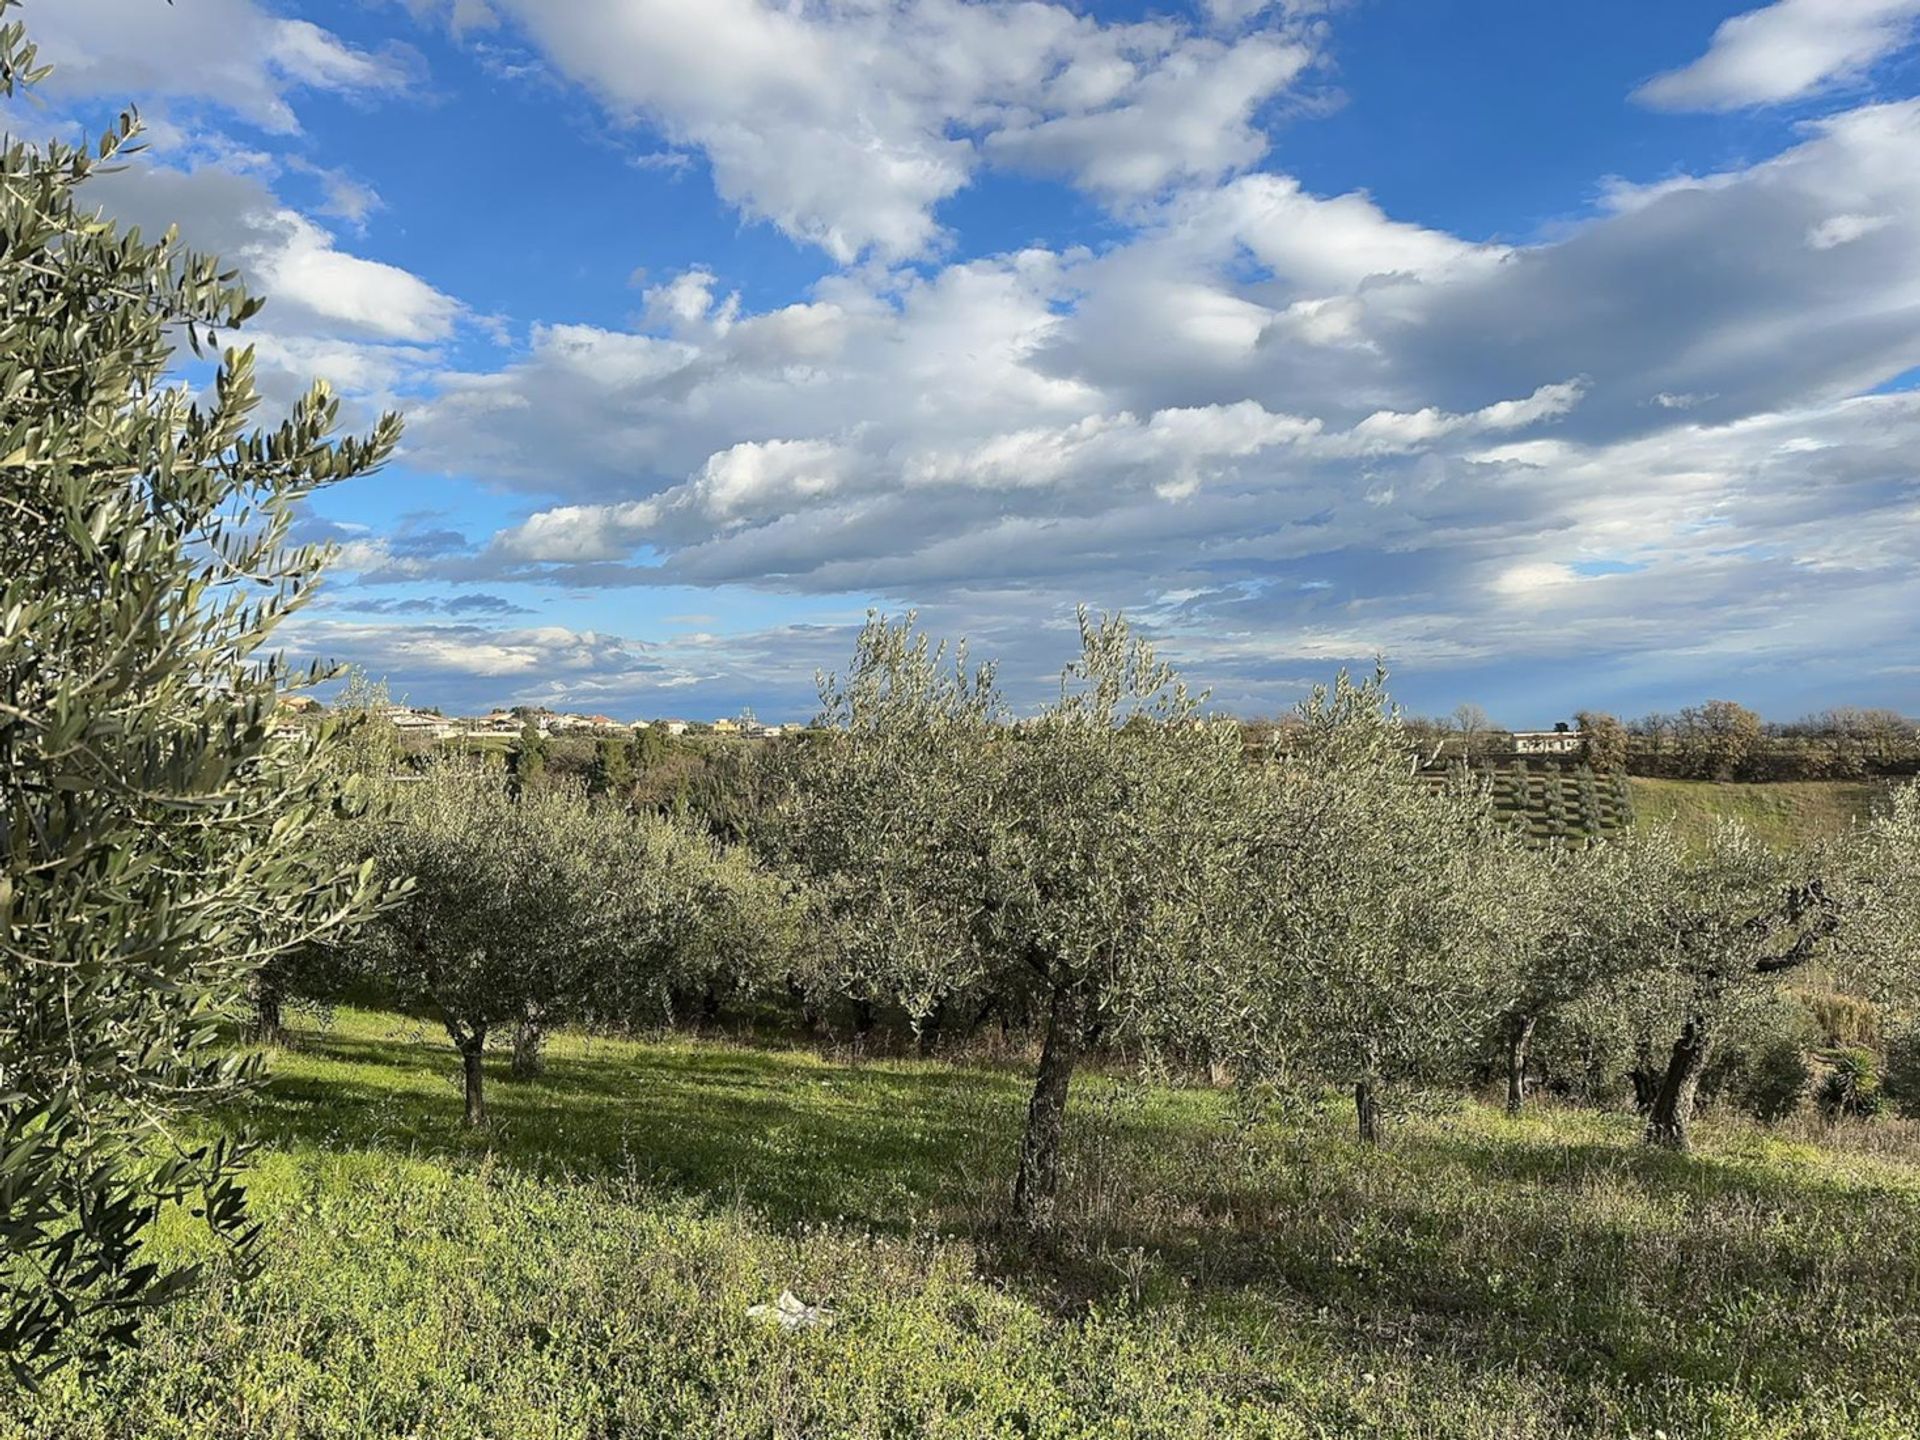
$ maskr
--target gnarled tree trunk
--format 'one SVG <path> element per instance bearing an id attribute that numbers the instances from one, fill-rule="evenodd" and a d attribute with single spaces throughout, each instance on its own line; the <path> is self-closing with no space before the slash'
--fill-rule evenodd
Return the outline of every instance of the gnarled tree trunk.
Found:
<path id="1" fill-rule="evenodd" d="M 1519 1115 L 1523 1109 L 1528 1092 L 1527 1069 L 1531 1041 L 1537 1022 L 1537 1016 L 1516 1013 L 1509 1016 L 1507 1040 L 1507 1085 L 1506 1108 L 1508 1115 Z"/>
<path id="2" fill-rule="evenodd" d="M 1080 984 L 1069 982 L 1054 986 L 1035 1087 L 1030 1100 L 1013 1197 L 1015 1221 L 1031 1230 L 1045 1228 L 1058 1190 L 1060 1154 L 1070 1082 L 1086 1041 L 1087 999 Z"/>
<path id="3" fill-rule="evenodd" d="M 1377 1146 L 1383 1143 L 1381 1088 L 1377 1043 L 1369 1039 L 1365 1047 L 1364 1066 L 1354 1085 L 1354 1092 L 1358 1138 L 1364 1144 Z"/>
<path id="4" fill-rule="evenodd" d="M 1645 1136 L 1647 1143 L 1683 1153 L 1690 1149 L 1690 1129 L 1698 1086 L 1707 1060 L 1709 1038 L 1698 1018 L 1689 1018 L 1674 1045 L 1650 1110 Z"/>

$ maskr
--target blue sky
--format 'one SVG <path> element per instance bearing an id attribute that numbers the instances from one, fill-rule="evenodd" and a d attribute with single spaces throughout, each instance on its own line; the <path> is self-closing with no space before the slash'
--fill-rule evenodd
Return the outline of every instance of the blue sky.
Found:
<path id="1" fill-rule="evenodd" d="M 325 374 L 360 420 L 392 407 L 409 421 L 398 463 L 319 497 L 307 528 L 342 544 L 334 580 L 288 638 L 295 649 L 361 664 L 415 701 L 465 711 L 521 700 L 628 715 L 809 714 L 815 669 L 839 663 L 865 610 L 918 608 L 928 626 L 997 656 L 1017 697 L 1037 698 L 1067 655 L 1075 603 L 1128 610 L 1225 706 L 1278 711 L 1336 668 L 1384 654 L 1411 709 L 1477 702 L 1516 726 L 1595 706 L 1633 714 L 1728 696 L 1783 718 L 1834 703 L 1920 707 L 1920 51 L 1920 0 L 1636 1 L 1585 7 L 1520 0 L 1200 0 L 1187 4 L 886 0 L 29 0 L 24 13 L 57 71 L 40 108 L 10 115 L 15 128 L 97 127 L 132 99 L 152 123 L 149 154 L 97 188 L 104 208 L 229 256 L 271 300 L 251 334 L 273 400 Z"/>

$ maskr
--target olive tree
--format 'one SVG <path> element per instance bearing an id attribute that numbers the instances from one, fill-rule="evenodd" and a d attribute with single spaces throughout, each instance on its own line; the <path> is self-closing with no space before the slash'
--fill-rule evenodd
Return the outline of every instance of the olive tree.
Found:
<path id="1" fill-rule="evenodd" d="M 1825 954 L 1841 926 L 1842 909 L 1823 875 L 1824 855 L 1772 851 L 1738 822 L 1722 821 L 1699 849 L 1688 852 L 1667 841 L 1668 862 L 1646 867 L 1621 918 L 1623 939 L 1644 977 L 1672 995 L 1677 1027 L 1653 1092 L 1646 1131 L 1648 1144 L 1682 1151 L 1689 1149 L 1696 1095 L 1715 1039 L 1745 1008 L 1767 1000 L 1781 979 Z"/>
<path id="2" fill-rule="evenodd" d="M 1331 687 L 1318 687 L 1298 709 L 1296 723 L 1280 733 L 1262 768 L 1261 838 L 1242 900 L 1250 942 L 1220 978 L 1236 999 L 1215 1012 L 1215 1045 L 1246 1085 L 1332 1079 L 1352 1089 L 1360 1139 L 1375 1144 L 1382 1138 L 1383 1088 L 1391 1083 L 1445 1079 L 1462 1073 L 1481 1034 L 1503 1007 L 1504 948 L 1517 943 L 1511 872 L 1520 841 L 1496 821 L 1483 795 L 1456 780 L 1441 783 L 1424 773 L 1385 691 L 1384 672 L 1358 683 L 1343 672 Z"/>
<path id="3" fill-rule="evenodd" d="M 119 230 L 85 202 L 86 181 L 138 133 L 126 115 L 92 147 L 7 142 L 0 152 L 0 826 L 0 1355 L 19 1377 L 130 1336 L 143 1310 L 191 1283 L 197 1267 L 166 1267 L 141 1253 L 142 1236 L 162 1203 L 186 1199 L 220 1237 L 239 1244 L 250 1236 L 235 1144 L 186 1140 L 170 1122 L 179 1111 L 249 1084 L 259 1064 L 226 1044 L 220 1027 L 269 958 L 362 917 L 374 895 L 311 842 L 327 807 L 314 733 L 274 723 L 281 692 L 297 680 L 267 651 L 279 625 L 310 593 L 325 553 L 289 544 L 298 506 L 320 486 L 371 470 L 392 450 L 399 426 L 389 417 L 367 439 L 333 441 L 337 402 L 316 386 L 275 429 L 251 429 L 257 402 L 250 351 L 226 350 L 202 400 L 169 381 L 178 335 L 197 348 L 260 307 L 215 260 L 184 251 L 171 231 L 153 238 Z M 0 95 L 13 96 L 44 74 L 19 22 L 0 24 Z"/>
<path id="4" fill-rule="evenodd" d="M 485 1124 L 484 1055 L 490 1034 L 513 1027 L 522 1074 L 535 1064 L 542 1027 L 581 995 L 587 968 L 613 926 L 607 888 L 592 883 L 601 840 L 585 797 L 565 785 L 545 785 L 513 795 L 497 772 L 469 763 L 443 759 L 412 780 L 401 781 L 368 840 L 380 872 L 411 881 L 411 891 L 385 916 L 376 967 L 403 997 L 435 1011 L 462 1060 L 467 1125 Z"/>
<path id="5" fill-rule="evenodd" d="M 515 794 L 497 769 L 444 759 L 417 777 L 395 780 L 392 800 L 362 828 L 379 871 L 409 880 L 412 888 L 384 918 L 372 968 L 406 1001 L 434 1012 L 461 1057 L 467 1125 L 486 1123 L 485 1058 L 489 1037 L 511 1030 L 515 1077 L 537 1074 L 548 1028 L 575 1018 L 633 1022 L 659 1012 L 675 985 L 693 982 L 750 988 L 764 971 L 779 967 L 792 941 L 788 899 L 776 879 L 694 827 L 592 801 L 578 785 L 552 781 Z"/>
<path id="6" fill-rule="evenodd" d="M 991 768 L 1004 763 L 1006 715 L 991 665 L 969 668 L 964 646 L 952 654 L 915 630 L 911 614 L 898 626 L 870 617 L 846 676 L 821 676 L 822 725 L 780 756 L 790 767 L 789 803 L 778 812 L 768 844 L 806 878 L 823 932 L 819 964 L 804 978 L 815 999 L 841 995 L 865 1018 L 882 1002 L 898 1002 L 917 1028 L 957 994 L 989 981 L 995 960 L 984 946 L 980 831 L 999 788 Z"/>
<path id="7" fill-rule="evenodd" d="M 1833 847 L 1831 870 L 1844 910 L 1838 957 L 1850 980 L 1911 1020 L 1920 1009 L 1920 779 L 1899 787 L 1872 817 Z"/>
<path id="8" fill-rule="evenodd" d="M 1556 844 L 1519 852 L 1505 871 L 1511 927 L 1504 950 L 1511 960 L 1508 969 L 1494 981 L 1507 1000 L 1500 1021 L 1508 1113 L 1519 1114 L 1527 1097 L 1529 1050 L 1540 1022 L 1603 987 L 1637 962 L 1627 925 L 1638 897 L 1659 880 L 1674 858 L 1664 836 L 1657 832 L 1651 838 L 1631 836 L 1572 848 Z"/>
<path id="9" fill-rule="evenodd" d="M 1237 725 L 1207 722 L 1173 670 L 1118 617 L 1098 621 L 1081 612 L 1079 658 L 1066 668 L 1057 700 L 1032 719 L 1010 725 L 989 668 L 972 671 L 904 623 L 870 620 L 847 680 L 823 682 L 827 736 L 811 748 L 797 787 L 798 852 L 836 896 L 859 970 L 922 1018 L 943 994 L 967 984 L 1032 988 L 1042 1008 L 1042 1047 L 1013 1186 L 1014 1217 L 1029 1228 L 1047 1222 L 1057 1197 L 1065 1112 L 1074 1071 L 1095 1037 L 1133 1025 L 1144 1035 L 1156 1029 L 1152 1014 L 1200 928 L 1190 922 L 1190 897 L 1213 892 L 1245 825 L 1238 801 L 1245 777 Z"/>
<path id="10" fill-rule="evenodd" d="M 676 997 L 698 996 L 703 1019 L 711 1019 L 725 999 L 747 997 L 786 979 L 802 962 L 804 898 L 793 885 L 758 862 L 745 847 L 724 845 L 692 821 L 601 808 L 596 812 L 601 841 L 591 863 L 609 915 L 589 964 L 581 1012 L 592 1019 L 634 1026 L 674 1016 Z"/>

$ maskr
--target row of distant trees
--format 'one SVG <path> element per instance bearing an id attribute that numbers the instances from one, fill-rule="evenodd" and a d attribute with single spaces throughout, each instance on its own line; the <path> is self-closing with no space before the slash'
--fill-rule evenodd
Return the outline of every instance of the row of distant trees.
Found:
<path id="1" fill-rule="evenodd" d="M 1920 774 L 1920 721 L 1886 709 L 1838 708 L 1786 724 L 1767 723 L 1755 712 L 1730 701 L 1713 701 L 1668 715 L 1649 715 L 1629 726 L 1628 767 L 1635 773 L 1668 777 L 1726 780 L 1856 779 Z"/>
<path id="2" fill-rule="evenodd" d="M 1680 779 L 1762 781 L 1884 778 L 1920 775 L 1920 721 L 1888 709 L 1838 707 L 1788 723 L 1770 722 L 1754 711 L 1733 701 L 1713 700 L 1668 714 L 1658 712 L 1628 722 L 1601 711 L 1580 711 L 1573 720 L 1583 739 L 1578 757 L 1597 771 Z M 1481 706 L 1466 704 L 1445 718 L 1408 716 L 1406 733 L 1415 746 L 1436 759 L 1494 760 L 1514 753 L 1511 733 L 1493 724 Z M 1259 734 L 1276 728 L 1269 722 L 1249 727 Z"/>

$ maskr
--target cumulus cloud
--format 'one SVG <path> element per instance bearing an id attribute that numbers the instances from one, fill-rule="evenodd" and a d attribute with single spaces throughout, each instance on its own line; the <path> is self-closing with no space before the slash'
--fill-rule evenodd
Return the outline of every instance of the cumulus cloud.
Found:
<path id="1" fill-rule="evenodd" d="M 1285 176 L 1251 175 L 1161 202 L 1128 240 L 1101 252 L 1033 249 L 906 274 L 862 270 L 830 277 L 801 303 L 755 313 L 705 269 L 661 278 L 648 290 L 646 328 L 549 327 L 504 371 L 447 376 L 413 417 L 414 460 L 518 487 L 529 510 L 478 547 L 453 557 L 415 558 L 367 544 L 367 576 L 562 585 L 740 587 L 913 602 L 1040 675 L 1059 659 L 1049 625 L 1081 598 L 1135 607 L 1243 704 L 1259 704 L 1279 670 L 1385 651 L 1454 666 L 1660 641 L 1675 612 L 1715 616 L 1701 652 L 1761 666 L 1843 635 L 1887 641 L 1888 613 L 1911 613 L 1919 399 L 1859 394 L 1920 363 L 1920 107 L 1890 104 L 1830 117 L 1782 155 L 1735 172 L 1673 179 L 1534 245 L 1485 245 L 1393 219 L 1366 195 L 1315 196 Z"/>
<path id="2" fill-rule="evenodd" d="M 468 314 L 458 301 L 408 270 L 345 250 L 328 229 L 283 201 L 261 173 L 239 171 L 213 162 L 172 165 L 150 158 L 88 182 L 87 197 L 117 219 L 153 235 L 177 222 L 184 244 L 236 266 L 253 292 L 267 297 L 267 306 L 232 340 L 254 346 L 261 385 L 270 400 L 284 405 L 318 377 L 359 402 L 353 423 L 420 386 L 443 365 L 442 350 Z"/>
<path id="3" fill-rule="evenodd" d="M 361 224 L 377 201 L 316 168 L 327 209 L 304 214 L 275 191 L 289 161 L 187 143 L 97 189 L 115 212 L 150 224 L 185 216 L 191 243 L 225 253 L 274 297 L 257 335 L 265 368 L 409 403 L 409 464 L 510 493 L 512 513 L 338 531 L 350 584 L 301 621 L 307 653 L 353 656 L 456 704 L 524 700 L 663 714 L 688 690 L 804 711 L 804 674 L 841 659 L 866 601 L 919 605 L 930 626 L 975 635 L 1028 694 L 1058 671 L 1076 599 L 1132 608 L 1232 706 L 1269 707 L 1300 677 L 1381 651 L 1433 668 L 1642 652 L 1680 677 L 1805 666 L 1816 652 L 1897 650 L 1920 596 L 1920 397 L 1869 393 L 1920 364 L 1920 101 L 1860 106 L 1808 125 L 1782 154 L 1737 169 L 1610 185 L 1596 214 L 1531 243 L 1492 243 L 1396 218 L 1368 193 L 1319 194 L 1262 164 L 1273 105 L 1305 84 L 1320 43 L 1314 4 L 1218 0 L 1192 19 L 1108 24 L 1064 3 L 931 0 L 580 0 L 417 1 L 451 27 L 523 34 L 610 109 L 705 157 L 724 198 L 836 257 L 848 263 L 789 305 L 749 306 L 747 279 L 700 265 L 642 278 L 632 324 L 538 323 L 506 365 L 444 368 L 468 315 L 456 299 L 326 228 L 316 214 Z M 1797 97 L 1854 77 L 1907 35 L 1913 9 L 1867 0 L 1802 45 L 1809 0 L 1789 0 L 1723 26 L 1706 58 L 1645 88 L 1648 103 L 1713 109 Z M 939 204 L 994 165 L 1059 177 L 1104 201 L 1123 225 L 1101 249 L 1052 245 L 944 262 Z M 639 642 L 603 630 L 516 621 L 522 599 L 625 586 L 779 592 L 821 623 Z M 269 17 L 231 107 L 283 129 L 302 87 L 378 94 L 403 59 Z M 206 1 L 241 26 L 263 13 L 242 0 Z"/>
<path id="4" fill-rule="evenodd" d="M 1175 50 L 1134 85 L 1127 102 L 1009 123 L 986 137 L 987 156 L 1018 168 L 1064 176 L 1096 193 L 1119 200 L 1148 195 L 1179 182 L 1211 179 L 1259 161 L 1268 144 L 1253 122 L 1260 106 L 1299 77 L 1312 60 L 1312 52 L 1301 43 L 1256 35 L 1238 43 L 1196 41 Z"/>
<path id="5" fill-rule="evenodd" d="M 756 0 L 582 0 L 566 5 L 500 0 L 495 9 L 512 16 L 561 72 L 588 87 L 615 113 L 653 123 L 675 144 L 704 152 L 719 191 L 730 203 L 845 262 L 867 252 L 894 260 L 923 254 L 941 239 L 935 210 L 988 162 L 1057 175 L 1111 200 L 1127 202 L 1177 184 L 1211 179 L 1259 161 L 1268 147 L 1259 112 L 1296 82 L 1316 56 L 1307 31 L 1282 10 L 1261 26 L 1222 37 L 1183 22 L 1103 23 L 1066 4 L 1027 0 L 908 0 L 895 4 L 832 0 L 801 7 Z"/>
<path id="6" fill-rule="evenodd" d="M 58 4 L 33 6 L 30 27 L 44 59 L 55 66 L 51 93 L 209 99 L 265 130 L 290 133 L 300 127 L 289 96 L 301 87 L 340 93 L 393 93 L 403 90 L 419 72 L 419 56 L 397 44 L 377 52 L 357 48 L 310 21 L 277 17 L 254 0 L 199 0 L 170 7 L 143 0 L 59 0 Z"/>
<path id="7" fill-rule="evenodd" d="M 1858 76 L 1876 62 L 1911 43 L 1920 14 L 1920 0 L 1779 0 L 1773 4 L 1726 20 L 1716 29 L 1707 53 L 1687 66 L 1654 77 L 1634 93 L 1641 102 L 1661 109 L 1722 111 L 1794 100 Z"/>
<path id="8" fill-rule="evenodd" d="M 124 221 L 154 233 L 177 221 L 187 242 L 237 264 L 271 301 L 273 324 L 346 338 L 423 343 L 447 338 L 462 310 L 458 302 L 404 269 L 342 251 L 329 231 L 279 200 L 262 178 L 209 164 L 183 169 L 150 163 L 131 166 L 91 182 L 88 194 Z"/>
<path id="9" fill-rule="evenodd" d="M 44 133 L 85 133 L 98 120 L 96 101 L 137 102 L 144 112 L 146 154 L 89 180 L 84 197 L 114 219 L 154 235 L 176 224 L 186 246 L 232 264 L 269 306 L 237 338 L 256 349 L 260 380 L 269 400 L 284 405 L 319 375 L 354 398 L 352 423 L 423 381 L 467 314 L 460 302 L 404 268 L 359 254 L 322 221 L 328 217 L 361 239 L 382 197 L 349 173 L 311 159 L 294 106 L 304 92 L 390 100 L 407 93 L 425 69 L 418 53 L 400 43 L 366 49 L 309 20 L 280 16 L 260 0 L 198 0 L 171 6 L 140 0 L 64 0 L 33 5 L 28 27 L 53 75 L 35 94 L 47 106 L 13 117 Z M 281 191 L 306 185 L 319 193 L 306 210 L 288 201 Z M 266 138 L 244 132 L 247 124 L 267 132 Z"/>

